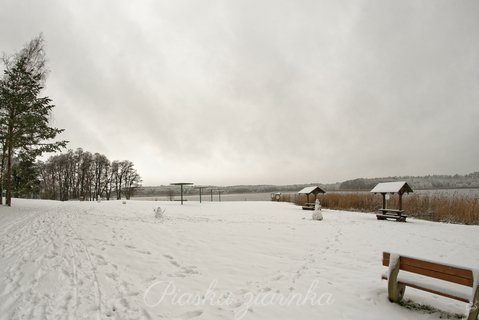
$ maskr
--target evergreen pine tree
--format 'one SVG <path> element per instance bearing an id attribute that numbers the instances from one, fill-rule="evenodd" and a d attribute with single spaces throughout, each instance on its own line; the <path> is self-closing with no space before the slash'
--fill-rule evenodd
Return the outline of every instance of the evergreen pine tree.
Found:
<path id="1" fill-rule="evenodd" d="M 16 153 L 21 152 L 31 158 L 35 158 L 45 152 L 50 152 L 58 150 L 66 145 L 66 141 L 51 142 L 62 129 L 51 127 L 49 121 L 51 111 L 54 106 L 50 98 L 41 96 L 46 73 L 43 46 L 43 40 L 41 35 L 27 44 L 25 48 L 11 59 L 5 59 L 6 66 L 3 77 L 0 82 L 0 121 L 2 130 L 1 134 L 5 159 L 4 178 L 6 193 L 6 205 L 11 206 L 13 182 L 13 158 Z"/>

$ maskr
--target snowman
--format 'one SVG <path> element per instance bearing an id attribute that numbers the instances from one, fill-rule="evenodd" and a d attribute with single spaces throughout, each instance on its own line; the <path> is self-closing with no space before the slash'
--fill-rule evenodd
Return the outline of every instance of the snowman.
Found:
<path id="1" fill-rule="evenodd" d="M 321 211 L 321 205 L 319 199 L 316 199 L 315 204 L 315 209 L 312 215 L 312 219 L 315 220 L 323 220 L 323 217 Z"/>

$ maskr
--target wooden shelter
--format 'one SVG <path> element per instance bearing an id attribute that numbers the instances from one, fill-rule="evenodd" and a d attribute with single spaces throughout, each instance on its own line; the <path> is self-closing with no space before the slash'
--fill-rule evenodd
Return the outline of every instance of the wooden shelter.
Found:
<path id="1" fill-rule="evenodd" d="M 320 193 L 324 194 L 326 192 L 318 186 L 309 186 L 311 187 L 306 187 L 299 191 L 298 194 L 306 194 L 307 198 L 307 200 L 304 206 L 303 207 L 304 210 L 314 210 L 314 202 L 312 203 L 309 202 L 309 196 L 313 193 L 315 197 L 315 201 L 317 199 L 317 195 Z"/>
<path id="2" fill-rule="evenodd" d="M 380 193 L 382 196 L 382 208 L 378 210 L 382 213 L 376 217 L 380 220 L 383 220 L 388 218 L 392 218 L 398 221 L 405 221 L 407 216 L 403 214 L 404 210 L 402 208 L 402 197 L 404 193 L 412 193 L 413 191 L 411 187 L 406 183 L 408 182 L 401 181 L 397 182 L 393 182 L 379 183 L 370 191 L 373 193 Z M 390 195 L 396 194 L 396 192 L 399 196 L 399 209 L 391 209 L 387 208 L 387 201 Z M 388 214 L 389 212 L 394 214 Z"/>

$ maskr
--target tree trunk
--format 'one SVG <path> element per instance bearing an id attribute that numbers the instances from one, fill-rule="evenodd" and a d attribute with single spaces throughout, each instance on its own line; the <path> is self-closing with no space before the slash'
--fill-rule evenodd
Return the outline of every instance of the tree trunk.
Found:
<path id="1" fill-rule="evenodd" d="M 0 205 L 4 204 L 3 203 L 3 196 L 4 178 L 5 163 L 6 151 L 6 143 L 5 140 L 3 145 L 2 152 L 1 165 L 0 170 Z"/>
<path id="2" fill-rule="evenodd" d="M 7 156 L 6 189 L 6 197 L 5 202 L 7 206 L 11 206 L 12 190 L 12 168 L 13 162 L 12 164 L 13 156 L 13 124 L 9 122 L 8 131 L 8 138 L 6 139 L 7 147 Z"/>
<path id="3" fill-rule="evenodd" d="M 117 200 L 121 200 L 121 196 L 122 186 L 121 188 L 122 184 L 122 180 L 120 176 L 119 183 L 117 183 L 116 192 L 117 190 Z"/>

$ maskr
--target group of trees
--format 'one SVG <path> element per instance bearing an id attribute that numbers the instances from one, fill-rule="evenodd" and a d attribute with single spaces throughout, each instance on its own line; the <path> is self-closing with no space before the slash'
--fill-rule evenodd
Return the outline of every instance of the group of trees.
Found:
<path id="1" fill-rule="evenodd" d="M 97 153 L 92 154 L 81 149 L 53 156 L 44 162 L 36 162 L 37 158 L 45 152 L 56 152 L 66 147 L 67 141 L 54 141 L 57 135 L 64 130 L 50 126 L 50 114 L 54 106 L 50 98 L 41 95 L 47 75 L 46 61 L 43 36 L 39 35 L 29 42 L 17 53 L 3 56 L 3 74 L 0 79 L 0 204 L 3 204 L 3 195 L 5 195 L 5 204 L 11 206 L 11 197 L 38 197 L 50 199 L 65 200 L 73 199 L 92 200 L 102 197 L 119 199 L 123 196 L 129 199 L 141 180 L 131 161 L 109 161 L 106 156 Z"/>
<path id="2" fill-rule="evenodd" d="M 39 194 L 41 198 L 48 199 L 62 200 L 62 201 L 74 199 L 85 200 L 98 200 L 99 198 L 112 199 L 121 199 L 123 195 L 126 199 L 130 199 L 136 189 L 140 186 L 141 178 L 131 161 L 126 160 L 122 161 L 110 161 L 106 156 L 98 153 L 91 153 L 80 148 L 74 151 L 70 150 L 66 153 L 56 155 L 51 157 L 45 162 L 40 162 L 37 164 L 39 175 Z"/>
<path id="3" fill-rule="evenodd" d="M 6 205 L 10 206 L 14 187 L 13 176 L 14 157 L 23 164 L 32 164 L 38 156 L 45 152 L 56 152 L 66 145 L 67 141 L 52 141 L 63 130 L 49 126 L 49 118 L 53 105 L 50 98 L 41 96 L 47 73 L 43 39 L 40 35 L 31 41 L 19 52 L 11 55 L 4 55 L 2 59 L 3 65 L 3 75 L 0 79 L 0 144 L 1 148 L 0 171 L 0 192 L 2 196 L 4 188 Z M 0 204 L 4 200 L 0 196 Z"/>
<path id="4" fill-rule="evenodd" d="M 438 175 L 416 176 L 408 176 L 377 178 L 362 178 L 344 181 L 340 185 L 339 190 L 371 190 L 377 183 L 393 181 L 407 181 L 413 189 L 444 189 L 467 188 L 479 188 L 479 172 L 475 172 L 470 174 L 462 175 L 457 174 L 453 175 Z"/>

